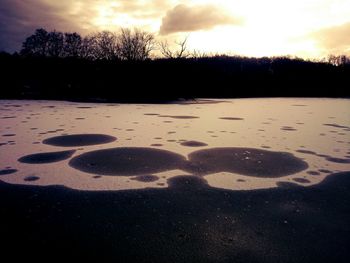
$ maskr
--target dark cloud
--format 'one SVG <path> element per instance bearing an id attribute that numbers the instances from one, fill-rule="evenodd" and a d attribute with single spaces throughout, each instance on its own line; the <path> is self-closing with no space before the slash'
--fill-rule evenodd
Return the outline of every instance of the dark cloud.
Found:
<path id="1" fill-rule="evenodd" d="M 187 32 L 210 29 L 219 25 L 237 24 L 241 23 L 240 19 L 232 17 L 232 16 L 225 14 L 224 10 L 222 10 L 212 5 L 189 6 L 182 4 L 175 7 L 167 12 L 166 16 L 163 18 L 162 23 L 160 30 L 160 34 L 164 35 L 179 32 Z"/>
<path id="2" fill-rule="evenodd" d="M 311 34 L 311 37 L 315 39 L 320 47 L 327 50 L 328 53 L 337 54 L 350 54 L 350 22 L 341 25 L 327 28 L 318 31 Z"/>
<path id="3" fill-rule="evenodd" d="M 10 52 L 17 51 L 21 48 L 21 44 L 26 37 L 32 33 L 37 28 L 43 27 L 51 30 L 55 29 L 69 31 L 77 31 L 82 29 L 81 23 L 88 23 L 88 18 L 90 14 L 83 13 L 78 16 L 70 12 L 70 1 L 66 0 L 61 0 L 59 4 L 52 4 L 42 0 L 35 1 L 31 0 L 27 1 L 17 0 L 1 0 L 2 2 L 0 8 L 0 50 L 5 50 Z"/>
<path id="4" fill-rule="evenodd" d="M 95 18 L 99 16 L 99 7 L 103 7 L 109 9 L 109 19 L 112 19 L 121 14 L 126 14 L 137 19 L 159 19 L 169 7 L 169 0 L 151 0 L 147 1 L 139 0 L 120 0 L 116 1 L 102 0 L 61 0 L 57 1 L 39 0 L 0 0 L 0 50 L 5 50 L 10 52 L 17 51 L 21 48 L 21 44 L 25 38 L 33 33 L 36 28 L 45 28 L 49 30 L 55 29 L 59 31 L 77 32 L 84 34 L 98 29 L 93 23 Z"/>

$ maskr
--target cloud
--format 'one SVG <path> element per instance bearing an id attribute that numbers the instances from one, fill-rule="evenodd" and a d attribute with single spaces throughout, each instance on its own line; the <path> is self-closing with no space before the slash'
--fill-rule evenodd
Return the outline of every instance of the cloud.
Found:
<path id="1" fill-rule="evenodd" d="M 169 9 L 171 5 L 171 1 L 169 0 L 150 0 L 146 1 L 138 0 L 118 0 L 118 5 L 113 8 L 114 11 L 120 13 L 126 13 L 130 15 L 131 16 L 138 18 L 159 18 L 163 15 L 165 10 Z"/>
<path id="2" fill-rule="evenodd" d="M 318 45 L 328 53 L 331 54 L 350 54 L 350 22 L 341 25 L 325 28 L 312 33 L 311 32 L 311 37 L 317 41 Z"/>
<path id="3" fill-rule="evenodd" d="M 165 11 L 169 8 L 170 0 L 93 0 L 62 0 L 58 1 L 48 0 L 0 0 L 0 51 L 5 50 L 10 52 L 17 51 L 21 48 L 21 43 L 38 28 L 45 28 L 49 30 L 55 29 L 59 31 L 77 32 L 82 34 L 86 34 L 93 31 L 102 29 L 93 22 L 100 16 L 101 8 L 108 11 L 104 18 L 105 26 L 112 30 L 114 26 L 109 23 L 119 16 L 134 18 L 132 21 L 141 21 L 137 26 L 142 26 L 142 20 L 146 19 L 151 20 L 160 20 Z M 115 25 L 115 30 L 123 26 L 123 24 Z"/>
<path id="4" fill-rule="evenodd" d="M 239 24 L 241 23 L 241 20 L 233 17 L 225 13 L 225 11 L 218 8 L 212 5 L 207 5 L 189 6 L 182 4 L 176 6 L 172 9 L 168 11 L 166 15 L 162 20 L 162 24 L 160 28 L 160 34 L 165 35 L 178 32 L 187 32 L 210 29 L 220 25 Z"/>
<path id="5" fill-rule="evenodd" d="M 0 8 L 0 50 L 4 50 L 12 52 L 17 51 L 21 48 L 21 44 L 26 37 L 33 33 L 35 29 L 43 27 L 52 30 L 54 29 L 68 31 L 83 31 L 85 26 L 89 23 L 92 10 L 86 8 L 84 12 L 80 12 L 78 15 L 71 10 L 72 5 L 68 4 L 70 1 L 66 0 L 62 0 L 58 3 L 49 3 L 45 0 L 32 1 L 10 0 L 1 0 L 2 2 Z"/>

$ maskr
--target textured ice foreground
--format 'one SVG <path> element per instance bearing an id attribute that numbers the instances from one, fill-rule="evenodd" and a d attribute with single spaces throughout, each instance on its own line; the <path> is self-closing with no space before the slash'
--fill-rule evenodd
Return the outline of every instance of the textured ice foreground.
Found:
<path id="1" fill-rule="evenodd" d="M 135 189 L 150 187 L 160 188 L 167 187 L 169 178 L 181 175 L 194 175 L 204 178 L 210 186 L 235 190 L 244 190 L 275 187 L 287 182 L 307 186 L 319 183 L 326 177 L 336 172 L 350 170 L 350 100 L 342 99 L 277 99 L 248 99 L 216 100 L 179 104 L 102 104 L 49 101 L 0 101 L 0 180 L 15 184 L 50 185 L 63 185 L 74 189 L 97 190 L 112 190 Z"/>

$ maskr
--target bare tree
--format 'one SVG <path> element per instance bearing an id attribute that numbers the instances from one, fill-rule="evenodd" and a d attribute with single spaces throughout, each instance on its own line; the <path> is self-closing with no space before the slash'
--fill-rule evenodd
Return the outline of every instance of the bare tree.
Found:
<path id="1" fill-rule="evenodd" d="M 118 37 L 115 33 L 108 31 L 103 31 L 88 35 L 81 39 L 81 43 L 79 51 L 79 57 L 86 59 L 95 60 L 111 60 L 119 58 L 118 51 Z"/>
<path id="2" fill-rule="evenodd" d="M 95 59 L 99 59 L 112 60 L 117 59 L 119 58 L 118 43 L 118 36 L 116 33 L 108 31 L 102 31 L 91 36 L 90 42 L 91 48 L 90 46 L 90 51 L 93 52 Z"/>
<path id="3" fill-rule="evenodd" d="M 98 58 L 96 58 L 95 50 L 96 50 L 95 46 L 94 37 L 91 35 L 87 36 L 85 36 L 82 40 L 81 47 L 79 53 L 79 57 L 86 59 L 94 60 Z"/>
<path id="4" fill-rule="evenodd" d="M 172 59 L 177 58 L 175 59 L 185 58 L 189 57 L 190 54 L 187 51 L 187 43 L 188 37 L 187 37 L 182 41 L 177 41 L 174 43 L 178 46 L 178 50 L 175 51 L 171 50 L 167 41 L 160 42 L 160 50 L 162 54 L 165 58 Z"/>
<path id="5" fill-rule="evenodd" d="M 200 50 L 193 50 L 190 55 L 190 57 L 195 58 L 193 59 L 198 59 L 202 58 L 209 57 L 209 55 L 207 53 L 199 51 Z"/>
<path id="6" fill-rule="evenodd" d="M 47 52 L 48 32 L 44 29 L 41 28 L 36 30 L 34 34 L 30 36 L 23 42 L 22 47 L 21 54 L 24 55 L 42 56 L 46 56 Z"/>
<path id="7" fill-rule="evenodd" d="M 21 54 L 24 55 L 42 56 L 51 57 L 60 57 L 64 56 L 64 34 L 56 31 L 48 32 L 44 29 L 37 29 L 34 34 L 26 39 L 22 46 Z"/>
<path id="8" fill-rule="evenodd" d="M 350 63 L 350 58 L 346 57 L 348 56 L 342 55 L 329 55 L 327 59 L 330 64 L 337 66 L 348 64 Z"/>
<path id="9" fill-rule="evenodd" d="M 155 38 L 153 34 L 137 29 L 132 30 L 128 29 L 122 29 L 119 34 L 113 32 L 107 31 L 98 32 L 87 36 L 83 38 L 77 33 L 65 33 L 54 31 L 48 32 L 44 29 L 37 29 L 34 34 L 25 40 L 21 53 L 23 55 L 28 55 L 52 57 L 79 57 L 94 60 L 113 60 L 117 59 L 130 60 L 144 60 L 150 58 L 150 54 L 155 46 Z"/>
<path id="10" fill-rule="evenodd" d="M 145 60 L 149 58 L 152 50 L 154 50 L 155 42 L 155 38 L 153 34 L 146 32 L 136 28 L 133 31 L 129 29 L 122 28 L 119 36 L 118 47 L 119 54 L 122 59 L 134 61 L 135 60 Z"/>
<path id="11" fill-rule="evenodd" d="M 80 57 L 82 46 L 82 42 L 83 42 L 82 38 L 79 34 L 75 33 L 65 33 L 64 36 L 64 49 L 63 47 L 65 57 Z"/>
<path id="12" fill-rule="evenodd" d="M 48 33 L 47 48 L 47 52 L 46 56 L 53 57 L 59 57 L 63 56 L 64 41 L 64 37 L 63 33 L 55 31 L 53 31 Z"/>

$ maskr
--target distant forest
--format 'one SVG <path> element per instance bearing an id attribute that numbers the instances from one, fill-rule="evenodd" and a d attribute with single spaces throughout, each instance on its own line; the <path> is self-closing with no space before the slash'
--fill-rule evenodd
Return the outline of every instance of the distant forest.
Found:
<path id="1" fill-rule="evenodd" d="M 187 50 L 187 39 L 170 45 L 166 42 L 157 42 L 153 34 L 137 29 L 122 29 L 117 33 L 107 31 L 99 32 L 83 37 L 76 33 L 49 32 L 44 29 L 37 29 L 34 34 L 25 39 L 20 53 L 9 54 L 5 52 L 0 52 L 1 83 L 0 99 L 54 99 L 92 101 L 120 101 L 159 102 L 179 99 L 212 98 L 265 97 L 350 97 L 350 58 L 343 56 L 330 56 L 322 61 L 312 61 L 289 57 L 271 57 L 255 58 L 217 54 L 207 54 Z"/>

